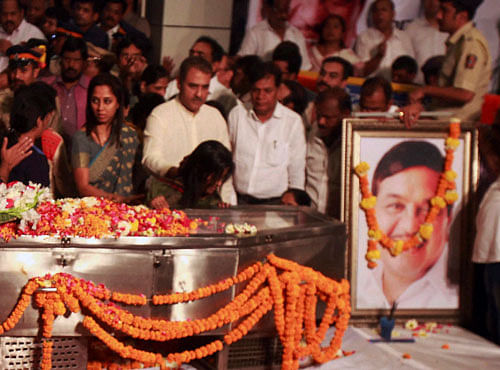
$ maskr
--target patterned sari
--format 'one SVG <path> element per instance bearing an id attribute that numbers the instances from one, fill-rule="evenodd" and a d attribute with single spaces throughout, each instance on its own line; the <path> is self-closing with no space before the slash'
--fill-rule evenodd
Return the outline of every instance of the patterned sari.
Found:
<path id="1" fill-rule="evenodd" d="M 99 147 L 85 132 L 81 131 L 75 134 L 73 138 L 73 145 L 72 162 L 73 168 L 89 168 L 89 184 L 107 192 L 127 196 L 133 194 L 133 186 L 132 181 L 134 164 L 137 157 L 137 151 L 139 143 L 137 135 L 135 131 L 124 123 L 120 133 L 120 142 L 121 146 L 116 145 L 112 145 L 108 142 L 103 147 Z"/>

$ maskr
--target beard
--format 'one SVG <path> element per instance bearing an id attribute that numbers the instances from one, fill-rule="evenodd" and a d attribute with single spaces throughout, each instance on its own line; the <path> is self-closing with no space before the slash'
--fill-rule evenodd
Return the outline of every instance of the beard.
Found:
<path id="1" fill-rule="evenodd" d="M 70 68 L 67 69 L 62 71 L 61 73 L 61 77 L 64 83 L 65 82 L 74 82 L 80 79 L 81 75 L 82 75 L 82 71 L 78 72 L 77 70 Z"/>

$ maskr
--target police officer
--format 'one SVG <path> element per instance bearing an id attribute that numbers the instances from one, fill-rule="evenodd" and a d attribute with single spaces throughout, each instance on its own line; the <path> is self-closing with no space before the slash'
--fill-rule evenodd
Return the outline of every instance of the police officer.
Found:
<path id="1" fill-rule="evenodd" d="M 11 47 L 6 51 L 6 55 L 9 59 L 9 62 L 7 72 L 9 83 L 9 88 L 0 91 L 0 121 L 4 128 L 9 128 L 9 116 L 15 90 L 24 85 L 28 85 L 34 82 L 37 78 L 40 71 L 40 54 L 26 46 L 16 45 Z"/>
<path id="2" fill-rule="evenodd" d="M 403 109 L 403 117 L 406 125 L 410 126 L 415 122 L 423 108 L 420 101 L 425 95 L 431 98 L 429 109 L 450 111 L 455 116 L 463 120 L 474 121 L 479 118 L 484 95 L 487 93 L 491 75 L 491 58 L 487 41 L 484 37 L 475 27 L 472 21 L 477 9 L 483 0 L 440 0 L 440 10 L 438 14 L 439 27 L 441 31 L 446 32 L 450 35 L 446 42 L 447 52 L 439 75 L 438 86 L 424 86 L 413 91 L 410 95 L 411 104 Z"/>

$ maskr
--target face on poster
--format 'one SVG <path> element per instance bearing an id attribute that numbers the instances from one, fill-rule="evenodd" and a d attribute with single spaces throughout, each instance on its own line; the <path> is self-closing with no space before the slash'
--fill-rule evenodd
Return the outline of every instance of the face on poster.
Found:
<path id="1" fill-rule="evenodd" d="M 453 169 L 458 175 L 456 181 L 459 200 L 451 207 L 443 209 L 434 222 L 432 237 L 417 247 L 394 258 L 385 248 L 379 246 L 381 257 L 376 268 L 367 269 L 365 255 L 367 248 L 367 228 L 364 212 L 358 212 L 357 229 L 356 309 L 371 309 L 390 308 L 395 301 L 400 309 L 458 309 L 458 285 L 450 276 L 448 267 L 450 263 L 450 248 L 459 248 L 459 246 L 450 244 L 450 229 L 460 207 L 463 191 L 462 187 L 463 181 L 464 146 L 462 142 L 455 154 Z M 444 138 L 383 138 L 365 137 L 360 140 L 360 161 L 365 161 L 371 166 L 368 176 L 372 193 L 377 196 L 377 203 L 375 207 L 379 228 L 387 235 L 395 240 L 406 240 L 416 233 L 423 222 L 430 207 L 429 202 L 435 194 L 444 162 Z M 411 155 L 410 160 L 402 159 L 403 155 Z"/>

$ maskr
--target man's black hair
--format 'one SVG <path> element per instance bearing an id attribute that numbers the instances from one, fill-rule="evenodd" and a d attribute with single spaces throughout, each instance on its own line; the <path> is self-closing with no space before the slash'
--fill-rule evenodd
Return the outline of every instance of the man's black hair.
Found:
<path id="1" fill-rule="evenodd" d="M 68 37 L 64 43 L 62 47 L 60 55 L 63 56 L 65 52 L 71 52 L 80 51 L 82 59 L 85 61 L 88 57 L 88 51 L 86 42 L 82 39 L 80 38 Z"/>
<path id="2" fill-rule="evenodd" d="M 325 64 L 330 63 L 337 63 L 342 65 L 343 67 L 343 71 L 342 80 L 345 80 L 350 77 L 353 76 L 354 72 L 352 64 L 344 58 L 336 56 L 332 56 L 332 57 L 325 58 L 322 63 L 322 68 Z"/>
<path id="3" fill-rule="evenodd" d="M 268 76 L 274 76 L 275 87 L 279 87 L 281 83 L 281 73 L 280 69 L 271 62 L 262 62 L 252 70 L 249 76 L 249 81 L 252 86 L 258 81 Z"/>
<path id="4" fill-rule="evenodd" d="M 302 57 L 299 50 L 298 46 L 294 42 L 288 41 L 283 41 L 276 47 L 273 53 L 272 58 L 273 61 L 283 61 L 287 62 L 288 66 L 288 72 L 298 74 L 302 63 Z"/>
<path id="5" fill-rule="evenodd" d="M 101 10 L 102 2 L 99 0 L 73 0 L 71 1 L 71 5 L 73 8 L 76 3 L 81 3 L 88 4 L 88 3 L 92 4 L 92 7 L 94 12 L 98 12 Z"/>
<path id="6" fill-rule="evenodd" d="M 471 20 L 473 19 L 476 13 L 477 8 L 482 4 L 483 0 L 439 0 L 441 4 L 442 3 L 451 3 L 452 5 L 455 9 L 457 13 L 464 11 L 468 14 L 468 19 Z"/>
<path id="7" fill-rule="evenodd" d="M 316 104 L 320 104 L 331 99 L 335 99 L 337 101 L 338 107 L 341 112 L 352 112 L 352 104 L 350 95 L 342 88 L 336 86 L 336 87 L 329 88 L 319 93 L 316 98 L 315 101 Z"/>
<path id="8" fill-rule="evenodd" d="M 221 61 L 222 57 L 226 54 L 224 50 L 220 44 L 214 39 L 208 36 L 201 36 L 194 42 L 196 43 L 201 42 L 210 45 L 212 52 L 212 62 L 217 62 Z"/>
<path id="9" fill-rule="evenodd" d="M 142 55 L 146 57 L 151 49 L 151 45 L 150 41 L 146 38 L 139 35 L 132 34 L 128 34 L 127 36 L 121 39 L 116 48 L 116 55 L 119 56 L 123 49 L 130 47 L 132 45 L 136 46 L 140 51 L 141 49 Z"/>
<path id="10" fill-rule="evenodd" d="M 438 148 L 433 144 L 426 141 L 404 141 L 392 147 L 388 152 L 387 151 L 378 163 L 373 176 L 372 185 L 372 193 L 377 196 L 380 183 L 385 179 L 405 170 L 414 167 L 426 167 L 438 173 L 442 173 L 444 166 L 444 159 Z"/>
<path id="11" fill-rule="evenodd" d="M 386 100 L 385 103 L 388 104 L 392 97 L 393 90 L 392 89 L 391 83 L 384 78 L 385 77 L 378 76 L 370 78 L 365 80 L 361 87 L 360 96 L 360 104 L 365 97 L 372 96 L 378 89 L 382 89 Z"/>
<path id="12" fill-rule="evenodd" d="M 416 74 L 418 70 L 418 66 L 417 61 L 412 57 L 407 55 L 404 55 L 400 56 L 394 61 L 392 65 L 392 69 L 393 71 L 398 70 L 404 70 L 408 72 L 410 74 Z"/>
<path id="13" fill-rule="evenodd" d="M 155 83 L 156 82 L 161 78 L 168 78 L 168 73 L 164 67 L 158 64 L 151 64 L 146 67 L 143 72 L 140 79 L 141 82 L 145 82 L 146 85 L 150 85 Z"/>
<path id="14" fill-rule="evenodd" d="M 127 4 L 125 0 L 105 0 L 104 3 L 104 4 L 102 7 L 103 10 L 105 6 L 110 3 L 116 4 L 120 4 L 122 7 L 122 14 L 125 13 L 125 12 L 127 8 Z"/>
<path id="15" fill-rule="evenodd" d="M 212 67 L 210 63 L 202 57 L 197 56 L 193 56 L 185 59 L 181 64 L 179 72 L 179 81 L 181 85 L 184 81 L 190 69 L 194 68 L 199 70 L 207 74 L 212 75 Z"/>

